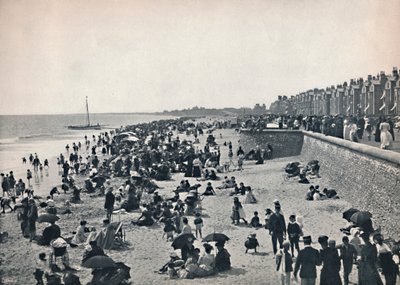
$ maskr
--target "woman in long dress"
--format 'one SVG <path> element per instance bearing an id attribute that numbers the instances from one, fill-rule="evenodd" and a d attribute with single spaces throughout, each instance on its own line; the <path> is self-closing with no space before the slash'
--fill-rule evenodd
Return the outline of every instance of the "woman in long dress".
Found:
<path id="1" fill-rule="evenodd" d="M 358 285 L 383 285 L 383 283 L 378 272 L 377 265 L 378 260 L 377 249 L 375 245 L 371 244 L 369 238 L 369 234 L 365 233 L 361 235 L 361 237 L 365 243 L 361 247 L 361 254 L 359 263 L 358 278 Z"/>
<path id="2" fill-rule="evenodd" d="M 247 220 L 244 218 L 246 218 L 245 213 L 243 209 L 242 205 L 238 198 L 239 197 L 234 197 L 234 204 L 232 208 L 232 213 L 231 218 L 233 222 L 232 223 L 237 225 L 238 224 L 239 224 L 241 218 L 245 223 L 246 224 L 248 224 Z"/>
<path id="3" fill-rule="evenodd" d="M 193 161 L 193 177 L 200 178 L 201 176 L 201 168 L 202 164 L 199 158 L 197 156 Z"/>
<path id="4" fill-rule="evenodd" d="M 351 121 L 348 127 L 349 129 L 349 139 L 354 142 L 358 142 L 357 133 L 358 128 L 356 123 L 355 123 L 353 119 L 352 123 Z"/>
<path id="5" fill-rule="evenodd" d="M 387 124 L 385 117 L 380 125 L 380 132 L 381 148 L 383 149 L 387 149 L 391 144 L 393 138 L 389 131 L 390 130 L 390 126 L 388 122 Z"/>
<path id="6" fill-rule="evenodd" d="M 349 120 L 345 119 L 344 121 L 343 134 L 343 138 L 346 140 L 350 140 L 350 129 Z"/>

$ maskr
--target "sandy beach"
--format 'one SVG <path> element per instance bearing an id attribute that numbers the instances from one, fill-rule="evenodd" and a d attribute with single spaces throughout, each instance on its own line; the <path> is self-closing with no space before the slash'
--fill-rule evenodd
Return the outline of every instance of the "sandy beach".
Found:
<path id="1" fill-rule="evenodd" d="M 139 216 L 139 212 L 114 215 L 113 221 L 122 221 L 127 243 L 124 249 L 106 251 L 106 253 L 116 261 L 121 261 L 130 267 L 133 284 L 173 284 L 177 283 L 188 284 L 230 284 L 234 283 L 245 284 L 278 284 L 278 275 L 275 269 L 271 240 L 266 230 L 262 228 L 257 230 L 243 224 L 236 226 L 231 224 L 230 216 L 233 199 L 229 194 L 229 190 L 217 190 L 217 195 L 205 197 L 202 203 L 204 225 L 203 236 L 213 232 L 222 232 L 231 238 L 226 247 L 231 254 L 232 270 L 205 278 L 197 278 L 193 280 L 168 280 L 167 276 L 155 273 L 168 259 L 169 254 L 172 250 L 171 243 L 162 238 L 162 228 L 157 224 L 150 227 L 139 227 L 132 225 L 131 221 Z M 254 194 L 258 200 L 257 204 L 242 204 L 249 220 L 255 211 L 259 211 L 260 221 L 264 221 L 265 208 L 273 208 L 273 199 L 279 199 L 286 222 L 290 213 L 302 216 L 304 220 L 304 234 L 312 236 L 315 247 L 319 249 L 319 245 L 315 243 L 319 235 L 326 235 L 340 243 L 342 235 L 339 229 L 346 223 L 341 216 L 343 211 L 352 206 L 341 193 L 341 189 L 337 189 L 333 183 L 324 178 L 324 173 L 329 169 L 321 169 L 321 178 L 312 180 L 312 184 L 336 189 L 341 197 L 339 200 L 305 201 L 305 195 L 309 185 L 300 184 L 295 181 L 285 181 L 282 175 L 284 166 L 291 161 L 302 161 L 302 157 L 290 157 L 290 158 L 267 160 L 264 165 L 257 165 L 252 161 L 245 161 L 244 170 L 218 174 L 222 179 L 224 175 L 235 176 L 237 181 L 252 187 Z M 22 237 L 15 214 L 1 215 L 0 221 L 2 231 L 7 231 L 9 236 L 7 242 L 1 245 L 0 251 L 2 279 L 3 284 L 33 284 L 34 280 L 33 274 L 35 266 L 35 261 L 39 252 L 50 252 L 50 248 L 39 246 Z M 103 207 L 105 197 L 91 197 L 87 194 L 81 194 L 83 203 L 73 205 L 71 215 L 61 215 L 59 222 L 63 236 L 71 236 L 81 219 L 85 219 L 89 226 L 100 227 L 105 214 Z M 214 132 L 217 142 L 221 147 L 221 163 L 227 161 L 228 147 L 222 143 L 232 141 L 234 151 L 240 145 L 238 133 L 231 129 L 219 129 Z M 68 248 L 71 266 L 76 269 L 83 285 L 91 280 L 91 270 L 80 266 L 84 248 Z M 183 177 L 183 173 L 178 173 L 169 181 L 156 182 L 161 188 L 158 192 L 165 197 L 173 197 L 173 191 Z M 250 233 L 256 233 L 261 246 L 258 254 L 249 253 L 245 254 L 244 242 Z M 55 195 L 56 204 L 60 205 L 69 195 Z M 114 186 L 119 187 L 124 180 L 118 178 L 110 180 Z M 200 137 L 200 147 L 204 146 L 206 135 Z M 202 181 L 199 193 L 204 191 L 206 182 Z M 44 229 L 44 224 L 39 224 L 37 232 L 40 233 Z M 214 188 L 221 185 L 221 181 L 213 181 Z M 202 248 L 201 242 L 197 239 L 194 246 Z M 349 280 L 355 282 L 357 269 Z M 191 184 L 199 183 L 193 178 L 188 178 Z M 189 224 L 193 226 L 193 217 L 189 216 Z M 82 187 L 83 176 L 77 184 Z M 238 198 L 244 203 L 245 195 Z M 187 194 L 180 194 L 182 199 Z M 242 146 L 245 151 L 247 146 Z"/>

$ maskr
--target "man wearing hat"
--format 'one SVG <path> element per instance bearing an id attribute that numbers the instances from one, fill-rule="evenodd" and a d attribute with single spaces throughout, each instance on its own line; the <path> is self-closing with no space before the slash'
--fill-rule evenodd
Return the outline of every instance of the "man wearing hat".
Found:
<path id="1" fill-rule="evenodd" d="M 316 266 L 320 264 L 320 256 L 319 251 L 311 247 L 311 236 L 304 236 L 303 239 L 305 247 L 300 252 L 297 258 L 294 271 L 294 276 L 297 280 L 297 274 L 300 270 L 301 285 L 316 285 Z"/>
<path id="2" fill-rule="evenodd" d="M 349 283 L 349 276 L 352 270 L 353 264 L 357 257 L 357 251 L 354 245 L 350 244 L 349 242 L 349 238 L 345 235 L 342 239 L 343 244 L 339 247 L 340 255 L 340 259 L 342 260 L 343 266 L 343 277 L 344 285 L 348 285 Z"/>
<path id="3" fill-rule="evenodd" d="M 279 241 L 280 248 L 284 247 L 283 246 L 283 242 L 285 238 L 286 234 L 286 225 L 284 217 L 281 213 L 281 207 L 279 203 L 280 202 L 276 200 L 274 204 L 275 204 L 275 213 L 271 215 L 270 219 L 269 220 L 269 226 L 268 226 L 272 241 L 274 255 L 276 255 L 277 251 L 277 241 Z"/>

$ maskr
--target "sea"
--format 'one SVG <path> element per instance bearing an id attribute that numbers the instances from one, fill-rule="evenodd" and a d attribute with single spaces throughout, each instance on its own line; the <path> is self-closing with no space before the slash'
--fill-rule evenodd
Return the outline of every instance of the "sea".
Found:
<path id="1" fill-rule="evenodd" d="M 151 122 L 156 120 L 171 119 L 175 117 L 151 114 L 117 113 L 90 114 L 91 124 L 99 124 L 103 126 L 101 130 L 71 130 L 66 127 L 70 125 L 83 125 L 86 121 L 86 114 L 46 115 L 0 115 L 0 172 L 6 174 L 13 170 L 14 176 L 17 180 L 22 179 L 28 187 L 26 175 L 28 169 L 32 170 L 33 176 L 29 188 L 34 190 L 36 195 L 47 196 L 51 188 L 60 184 L 61 180 L 60 174 L 61 170 L 57 163 L 57 157 L 62 153 L 67 159 L 69 155 L 64 147 L 80 141 L 84 147 L 84 139 L 85 135 L 90 138 L 95 135 L 113 130 L 122 126 Z M 29 161 L 29 154 L 37 154 L 42 164 L 46 158 L 49 162 L 49 167 L 35 172 Z M 88 154 L 84 149 L 80 155 L 85 158 Z M 23 156 L 27 159 L 27 164 L 23 164 Z"/>

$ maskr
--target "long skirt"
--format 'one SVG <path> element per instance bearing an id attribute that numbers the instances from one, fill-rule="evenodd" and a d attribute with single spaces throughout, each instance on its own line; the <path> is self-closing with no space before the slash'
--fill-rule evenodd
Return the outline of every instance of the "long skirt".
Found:
<path id="1" fill-rule="evenodd" d="M 201 171 L 199 166 L 193 166 L 193 177 L 201 177 Z"/>

